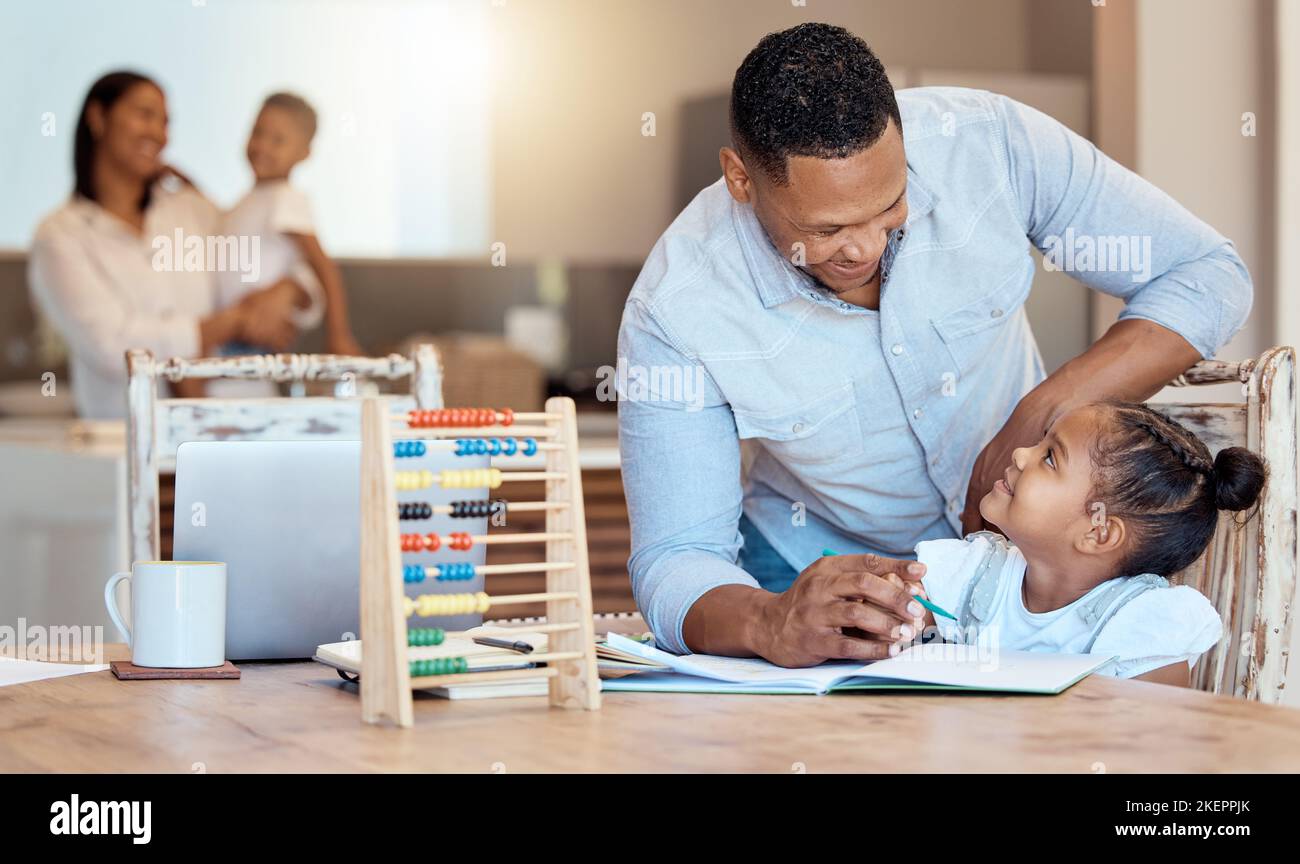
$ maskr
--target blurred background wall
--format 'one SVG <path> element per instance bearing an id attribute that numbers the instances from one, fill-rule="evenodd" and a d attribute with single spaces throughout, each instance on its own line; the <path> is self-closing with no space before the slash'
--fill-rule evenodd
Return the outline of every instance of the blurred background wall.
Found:
<path id="1" fill-rule="evenodd" d="M 614 362 L 615 333 L 624 297 L 652 243 L 694 192 L 717 177 L 717 147 L 725 141 L 725 99 L 734 68 L 762 34 L 807 20 L 838 22 L 864 37 L 885 62 L 897 86 L 946 83 L 1000 90 L 1053 114 L 1159 185 L 1235 241 L 1256 279 L 1256 312 L 1224 356 L 1246 356 L 1295 335 L 1295 312 L 1277 299 L 1279 179 L 1277 0 L 1106 0 L 819 0 L 806 4 L 745 0 L 432 0 L 428 3 L 211 0 L 202 5 L 162 4 L 172 42 L 147 27 L 126 28 L 91 58 L 50 57 L 86 71 L 27 78 L 6 124 L 0 169 L 11 210 L 31 223 L 0 242 L 0 380 L 35 386 L 41 371 L 60 368 L 58 344 L 39 329 L 27 298 L 23 235 L 67 194 L 65 186 L 21 180 L 52 165 L 68 170 L 75 109 L 93 77 L 113 66 L 138 66 L 157 76 L 173 98 L 172 157 L 222 203 L 235 200 L 248 183 L 241 144 L 260 94 L 292 86 L 324 103 L 316 151 L 300 178 L 319 210 L 322 240 L 342 261 L 358 336 L 369 351 L 386 351 L 414 333 L 506 332 L 509 309 L 542 306 L 567 325 L 567 344 L 552 376 Z M 1029 311 L 1049 368 L 1078 352 L 1113 320 L 1117 307 L 1056 274 L 1041 273 Z M 18 51 L 18 28 L 0 28 L 10 64 L 60 45 L 58 22 L 77 16 L 88 33 L 117 13 L 147 17 L 150 0 L 112 4 L 51 0 L 32 13 L 50 37 Z M 39 143 L 36 166 L 19 160 L 14 140 L 38 136 L 43 105 L 59 112 L 64 134 Z M 1243 112 L 1257 117 L 1255 136 L 1241 135 Z M 318 334 L 304 334 L 302 349 L 319 347 Z M 494 248 L 504 253 L 505 267 L 491 266 Z M 515 341 L 542 338 L 523 326 Z"/>

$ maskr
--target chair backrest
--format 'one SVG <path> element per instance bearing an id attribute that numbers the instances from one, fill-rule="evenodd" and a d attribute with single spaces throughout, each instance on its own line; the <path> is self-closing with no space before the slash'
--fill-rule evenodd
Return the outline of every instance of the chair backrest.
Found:
<path id="1" fill-rule="evenodd" d="M 127 352 L 128 388 L 127 457 L 131 561 L 159 559 L 160 551 L 159 470 L 172 470 L 178 445 L 186 441 L 239 440 L 360 440 L 360 400 L 345 397 L 157 399 L 157 380 L 176 382 L 188 379 L 238 379 L 289 382 L 374 380 L 410 377 L 411 396 L 391 400 L 395 410 L 442 407 L 441 367 L 436 350 L 428 344 L 417 346 L 409 358 L 399 355 L 377 358 L 291 354 L 156 361 L 150 351 L 135 349 Z"/>
<path id="2" fill-rule="evenodd" d="M 1195 587 L 1213 603 L 1225 625 L 1224 639 L 1201 659 L 1193 673 L 1193 685 L 1199 689 L 1269 703 L 1281 702 L 1290 645 L 1290 607 L 1294 597 L 1297 556 L 1297 422 L 1294 384 L 1295 349 L 1278 346 L 1255 359 L 1236 363 L 1201 361 L 1172 383 L 1178 387 L 1233 382 L 1242 385 L 1242 402 L 1152 404 L 1200 436 L 1213 454 L 1227 446 L 1244 446 L 1262 456 L 1270 473 L 1257 508 L 1247 514 L 1220 513 L 1219 525 L 1204 555 L 1170 581 Z"/>

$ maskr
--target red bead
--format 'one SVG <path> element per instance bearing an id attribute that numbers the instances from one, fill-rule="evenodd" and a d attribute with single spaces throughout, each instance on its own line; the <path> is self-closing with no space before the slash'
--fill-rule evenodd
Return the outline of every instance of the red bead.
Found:
<path id="1" fill-rule="evenodd" d="M 503 416 L 500 422 L 502 426 L 510 426 L 514 421 L 514 411 L 510 408 L 504 408 L 501 412 Z"/>
<path id="2" fill-rule="evenodd" d="M 425 551 L 434 552 L 440 548 L 440 539 L 438 533 L 429 533 L 424 536 L 423 541 Z"/>

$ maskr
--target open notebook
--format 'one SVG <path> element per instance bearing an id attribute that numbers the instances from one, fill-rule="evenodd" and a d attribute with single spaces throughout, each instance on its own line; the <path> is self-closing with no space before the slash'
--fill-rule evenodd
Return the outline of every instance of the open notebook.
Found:
<path id="1" fill-rule="evenodd" d="M 866 664 L 850 661 L 836 661 L 805 669 L 782 668 L 763 660 L 700 655 L 677 656 L 612 633 L 608 637 L 612 647 L 670 666 L 673 672 L 651 672 L 602 682 L 602 690 L 621 691 L 793 694 L 823 694 L 834 691 L 892 689 L 957 690 L 1036 694 L 1058 694 L 1108 662 L 1112 658 L 1100 655 L 1052 654 L 987 649 L 978 655 L 974 647 L 937 643 L 913 646 L 892 659 Z"/>

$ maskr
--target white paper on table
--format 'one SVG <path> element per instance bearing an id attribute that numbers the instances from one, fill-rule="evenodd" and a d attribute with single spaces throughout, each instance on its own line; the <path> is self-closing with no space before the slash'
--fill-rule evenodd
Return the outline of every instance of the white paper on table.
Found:
<path id="1" fill-rule="evenodd" d="M 108 664 L 83 664 L 57 663 L 0 657 L 0 687 L 104 670 L 109 668 Z"/>

